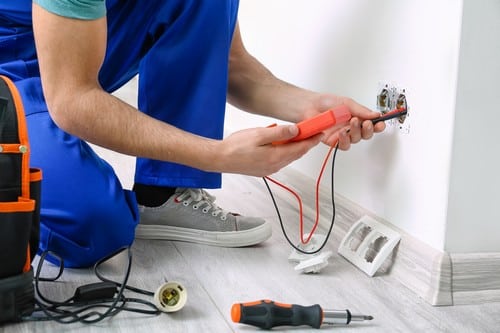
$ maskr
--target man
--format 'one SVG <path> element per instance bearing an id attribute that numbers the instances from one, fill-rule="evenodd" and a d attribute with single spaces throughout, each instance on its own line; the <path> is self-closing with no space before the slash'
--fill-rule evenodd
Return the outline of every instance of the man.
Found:
<path id="1" fill-rule="evenodd" d="M 269 238 L 272 229 L 263 219 L 233 215 L 218 206 L 202 188 L 220 187 L 222 172 L 261 176 L 272 174 L 303 155 L 321 141 L 331 145 L 338 136 L 340 148 L 346 150 L 350 145 L 383 130 L 383 124 L 372 125 L 369 119 L 379 115 L 346 98 L 312 92 L 290 85 L 276 78 L 244 49 L 237 22 L 238 0 L 154 0 L 148 1 L 106 0 L 35 0 L 32 7 L 29 0 L 7 1 L 0 1 L 0 20 L 1 38 L 0 73 L 14 80 L 24 102 L 32 151 L 32 165 L 42 168 L 44 173 L 42 196 L 41 250 L 49 249 L 63 257 L 67 266 L 87 266 L 119 247 L 132 243 L 137 226 L 137 237 L 182 240 L 222 246 L 247 246 L 259 243 Z M 226 100 L 244 110 L 292 122 L 303 120 L 339 104 L 346 104 L 353 115 L 349 129 L 337 127 L 307 140 L 275 146 L 272 142 L 290 139 L 297 135 L 297 127 L 293 125 L 242 130 L 222 139 L 224 114 Z M 111 167 L 97 156 L 86 143 L 87 141 L 137 158 L 134 192 L 123 190 Z M 127 82 L 139 73 L 139 93 L 138 110 L 109 94 Z"/>

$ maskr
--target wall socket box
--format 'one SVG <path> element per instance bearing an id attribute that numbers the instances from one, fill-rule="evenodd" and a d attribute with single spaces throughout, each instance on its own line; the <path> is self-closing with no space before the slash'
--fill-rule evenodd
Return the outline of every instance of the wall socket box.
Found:
<path id="1" fill-rule="evenodd" d="M 379 82 L 377 93 L 376 105 L 376 109 L 383 114 L 395 109 L 406 108 L 407 114 L 398 118 L 387 121 L 387 124 L 392 127 L 397 127 L 401 133 L 409 134 L 410 130 L 410 123 L 408 120 L 410 113 L 407 97 L 407 89 L 397 85 L 397 84 L 385 82 Z"/>

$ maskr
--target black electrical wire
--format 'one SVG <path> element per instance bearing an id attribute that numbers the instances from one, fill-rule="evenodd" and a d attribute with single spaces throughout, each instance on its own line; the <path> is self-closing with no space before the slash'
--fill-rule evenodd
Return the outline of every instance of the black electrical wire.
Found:
<path id="1" fill-rule="evenodd" d="M 46 317 L 36 318 L 38 320 L 53 320 L 62 324 L 67 324 L 76 322 L 89 323 L 95 323 L 105 318 L 117 313 L 119 307 L 117 305 L 123 294 L 123 288 L 121 288 L 116 297 L 112 301 L 111 305 L 104 305 L 108 308 L 103 314 L 95 311 L 90 311 L 95 308 L 101 306 L 101 303 L 105 303 L 109 300 L 99 300 L 100 302 L 96 306 L 90 302 L 76 302 L 74 296 L 62 302 L 53 301 L 45 297 L 42 293 L 39 287 L 40 275 L 41 269 L 49 252 L 43 252 L 40 257 L 40 258 L 35 276 L 35 292 L 39 299 L 36 299 L 36 304 L 39 308 L 34 311 L 42 311 Z M 63 265 L 63 259 L 51 252 L 50 254 L 58 259 L 61 264 L 61 268 Z M 128 279 L 129 268 L 126 273 L 124 280 Z M 86 310 L 91 312 L 80 315 L 80 313 L 85 312 Z M 72 307 L 72 310 L 68 310 L 63 307 Z M 88 318 L 95 316 L 98 318 L 92 319 Z"/>
<path id="2" fill-rule="evenodd" d="M 278 217 L 283 234 L 285 238 L 292 248 L 301 253 L 306 254 L 315 254 L 319 252 L 324 248 L 327 243 L 332 231 L 335 221 L 336 210 L 335 206 L 334 191 L 334 175 L 335 161 L 339 145 L 337 141 L 332 159 L 331 176 L 331 191 L 332 213 L 332 218 L 331 223 L 324 241 L 318 249 L 313 251 L 305 251 L 297 247 L 289 238 L 286 231 L 280 214 L 279 209 L 271 189 L 265 177 L 262 178 L 267 188 L 270 195 Z M 373 125 L 379 122 L 389 120 L 398 117 L 404 116 L 408 114 L 406 103 L 403 108 L 396 109 L 389 112 L 379 117 L 371 120 Z"/>
<path id="3" fill-rule="evenodd" d="M 103 263 L 115 256 L 119 253 L 126 249 L 127 248 L 121 248 L 121 249 L 114 253 L 113 253 L 97 262 L 94 267 L 94 273 L 101 281 L 113 283 L 119 287 L 123 286 L 120 283 L 110 280 L 106 278 L 99 272 L 99 268 L 101 265 Z M 124 285 L 125 289 L 141 294 L 149 296 L 153 296 L 154 294 L 155 293 L 145 290 L 141 289 L 127 285 Z M 129 254 L 131 253 L 130 248 L 128 248 L 129 250 Z"/>
<path id="4" fill-rule="evenodd" d="M 319 248 L 313 251 L 306 251 L 301 249 L 292 242 L 289 237 L 286 231 L 278 206 L 271 189 L 265 177 L 262 178 L 265 184 L 270 195 L 278 217 L 280 224 L 281 229 L 285 238 L 291 247 L 295 250 L 303 254 L 311 255 L 320 252 L 326 245 L 328 241 L 332 231 L 335 221 L 336 212 L 334 194 L 334 173 L 335 161 L 339 145 L 338 142 L 335 147 L 334 152 L 332 159 L 331 174 L 331 193 L 332 213 L 332 217 L 330 225 L 326 235 L 325 239 Z"/>
<path id="5" fill-rule="evenodd" d="M 128 286 L 127 284 L 130 274 L 132 262 L 132 255 L 130 247 L 125 247 L 98 261 L 94 267 L 94 271 L 101 281 L 109 283 L 117 289 L 116 296 L 109 298 L 85 300 L 79 300 L 75 295 L 62 302 L 51 300 L 42 294 L 39 285 L 39 281 L 55 281 L 61 276 L 64 269 L 64 260 L 54 253 L 49 251 L 41 253 L 34 280 L 36 297 L 35 299 L 36 307 L 31 317 L 22 318 L 23 320 L 34 321 L 45 321 L 52 320 L 62 324 L 68 324 L 78 322 L 88 324 L 96 323 L 106 318 L 112 317 L 122 311 L 132 312 L 150 315 L 157 315 L 162 312 L 152 303 L 143 299 L 135 298 L 128 298 L 124 296 L 125 289 L 150 296 L 155 294 L 148 291 Z M 104 278 L 98 271 L 99 266 L 103 263 L 125 250 L 127 250 L 128 258 L 128 262 L 125 274 L 121 283 L 115 282 Z M 59 261 L 59 272 L 55 278 L 49 278 L 41 277 L 40 274 L 47 255 L 54 257 Z M 132 307 L 128 304 L 139 304 L 147 308 L 140 308 Z M 104 313 L 97 311 L 99 309 L 105 309 Z M 36 315 L 37 312 L 44 315 Z M 148 310 L 147 307 L 152 308 Z"/>

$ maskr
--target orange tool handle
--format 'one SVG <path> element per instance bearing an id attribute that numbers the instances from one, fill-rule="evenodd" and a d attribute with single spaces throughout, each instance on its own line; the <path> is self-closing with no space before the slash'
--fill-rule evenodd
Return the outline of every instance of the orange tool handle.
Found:
<path id="1" fill-rule="evenodd" d="M 289 141 L 299 141 L 308 138 L 321 132 L 337 124 L 342 124 L 348 122 L 351 118 L 351 114 L 348 107 L 344 105 L 339 105 L 339 106 L 324 112 L 312 118 L 303 121 L 298 123 L 297 125 L 299 129 L 299 134 Z"/>
<path id="2" fill-rule="evenodd" d="M 319 305 L 305 306 L 280 303 L 269 300 L 262 300 L 253 302 L 232 304 L 231 315 L 233 322 L 251 325 L 265 329 L 269 329 L 278 326 L 296 326 L 307 325 L 316 328 L 320 328 L 323 320 L 323 310 Z"/>
<path id="3" fill-rule="evenodd" d="M 296 124 L 299 130 L 299 132 L 297 136 L 289 140 L 273 142 L 274 145 L 277 145 L 290 142 L 294 142 L 306 139 L 320 133 L 329 128 L 337 124 L 345 124 L 350 120 L 352 116 L 350 112 L 348 107 L 344 105 L 340 105 L 334 108 L 323 112 L 311 118 L 302 121 Z M 276 126 L 275 124 L 268 127 Z"/>

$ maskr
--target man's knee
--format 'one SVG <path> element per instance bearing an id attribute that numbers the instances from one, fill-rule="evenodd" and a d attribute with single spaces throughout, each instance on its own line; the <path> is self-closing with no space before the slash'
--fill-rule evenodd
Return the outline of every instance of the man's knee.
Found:
<path id="1" fill-rule="evenodd" d="M 98 260 L 122 247 L 131 245 L 134 239 L 135 229 L 138 222 L 137 207 L 134 194 L 129 191 L 122 191 L 123 198 L 96 198 L 82 202 L 72 208 L 46 209 L 42 207 L 40 251 L 50 250 L 62 258 L 66 267 L 85 267 L 93 265 Z"/>

